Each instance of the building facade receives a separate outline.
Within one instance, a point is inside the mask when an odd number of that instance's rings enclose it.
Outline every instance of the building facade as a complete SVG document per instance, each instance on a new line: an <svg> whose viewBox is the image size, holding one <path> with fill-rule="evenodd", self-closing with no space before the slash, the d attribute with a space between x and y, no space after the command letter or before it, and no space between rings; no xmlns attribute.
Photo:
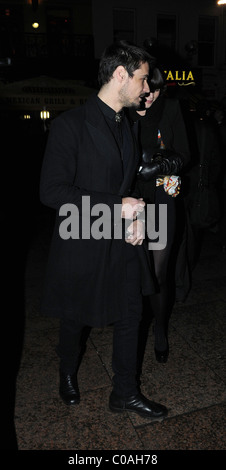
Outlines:
<svg viewBox="0 0 226 470"><path fill-rule="evenodd" d="M225 94L226 68L226 6L217 4L217 0L138 0L50 0L9 0L8 2L0 0L0 80L7 82L43 75L53 76L59 78L85 80L89 86L93 86L97 75L98 61L104 47L118 39L126 39L141 45L147 44L152 45L152 51L161 51L159 58L166 73L172 72L168 80L175 79L176 70L178 80L183 78L183 66L186 62L186 73L193 69L207 97L218 99Z"/></svg>
<svg viewBox="0 0 226 470"><path fill-rule="evenodd" d="M179 65L181 74L183 61L187 62L188 68L195 69L197 76L201 77L201 84L203 89L208 97L219 99L226 91L226 5L218 5L216 0L138 0L107 0L92 0L94 46L96 58L100 56L104 43L108 44L118 38L123 37L142 46L147 39L152 45L156 44L166 53L159 58L164 60L162 65L169 71L172 67L172 74L175 79L176 66Z"/></svg>

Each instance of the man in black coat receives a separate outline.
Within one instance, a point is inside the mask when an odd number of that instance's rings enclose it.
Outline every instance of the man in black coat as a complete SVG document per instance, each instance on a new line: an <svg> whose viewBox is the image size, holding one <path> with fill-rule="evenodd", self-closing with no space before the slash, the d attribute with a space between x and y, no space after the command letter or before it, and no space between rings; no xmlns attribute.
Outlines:
<svg viewBox="0 0 226 470"><path fill-rule="evenodd" d="M142 96L150 90L147 82L150 56L140 48L122 42L108 47L104 52L100 62L99 73L100 90L98 94L89 98L85 105L62 114L52 122L41 173L40 196L42 203L56 209L56 221L50 251L41 309L44 314L61 318L58 351L60 359L60 396L67 405L78 404L80 399L77 377L78 360L80 352L80 341L84 326L99 327L114 323L112 367L114 372L113 389L109 401L111 411L134 411L143 416L162 418L167 414L167 409L162 405L151 402L139 393L136 380L137 345L139 325L142 311L142 294L151 294L154 289L146 251L143 242L144 235L143 224L139 217L145 205L142 199L133 198L131 190L138 163L138 155L135 141L128 122L122 111L123 107L139 106Z"/></svg>

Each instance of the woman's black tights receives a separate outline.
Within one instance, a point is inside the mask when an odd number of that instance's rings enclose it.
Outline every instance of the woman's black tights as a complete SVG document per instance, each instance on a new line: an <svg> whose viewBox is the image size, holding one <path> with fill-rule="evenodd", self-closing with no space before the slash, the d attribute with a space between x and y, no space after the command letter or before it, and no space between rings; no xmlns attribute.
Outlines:
<svg viewBox="0 0 226 470"><path fill-rule="evenodd" d="M170 284L169 271L170 257L174 240L176 219L175 200L164 191L163 187L158 187L156 190L156 209L158 208L157 204L167 204L167 244L165 248L161 250L153 250L152 252L155 275L157 283L157 293L151 296L150 297L151 308L155 319L155 325L154 329L155 335L155 348L160 351L164 351L168 347L167 338L167 329L169 316L171 308L170 305Z"/></svg>
<svg viewBox="0 0 226 470"><path fill-rule="evenodd" d="M169 289L167 275L167 269L170 252L168 245L164 250L158 251L153 251L153 256L155 269L155 273L158 285L158 292L150 297L151 309L155 319L154 334L155 332L155 348L160 351L166 350L167 346L167 327L168 323L169 301Z"/></svg>

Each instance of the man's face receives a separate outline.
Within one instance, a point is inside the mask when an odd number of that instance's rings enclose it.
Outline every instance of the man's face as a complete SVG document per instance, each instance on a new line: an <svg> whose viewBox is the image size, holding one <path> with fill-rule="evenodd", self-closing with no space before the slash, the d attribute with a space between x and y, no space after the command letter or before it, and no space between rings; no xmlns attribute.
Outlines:
<svg viewBox="0 0 226 470"><path fill-rule="evenodd" d="M147 82L149 71L149 66L147 62L140 64L140 68L134 71L133 77L128 76L123 86L120 91L120 100L123 107L129 107L134 106L138 108L140 104L142 98L145 94L150 92L149 86Z"/></svg>

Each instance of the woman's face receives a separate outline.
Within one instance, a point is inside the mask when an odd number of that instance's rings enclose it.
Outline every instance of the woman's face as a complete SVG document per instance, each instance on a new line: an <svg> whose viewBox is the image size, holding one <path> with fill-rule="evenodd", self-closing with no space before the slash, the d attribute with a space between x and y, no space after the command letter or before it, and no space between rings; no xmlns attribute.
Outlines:
<svg viewBox="0 0 226 470"><path fill-rule="evenodd" d="M154 101L158 98L160 93L160 89L156 89L154 92L150 92L150 94L149 95L145 97L145 107L146 109L150 108Z"/></svg>

